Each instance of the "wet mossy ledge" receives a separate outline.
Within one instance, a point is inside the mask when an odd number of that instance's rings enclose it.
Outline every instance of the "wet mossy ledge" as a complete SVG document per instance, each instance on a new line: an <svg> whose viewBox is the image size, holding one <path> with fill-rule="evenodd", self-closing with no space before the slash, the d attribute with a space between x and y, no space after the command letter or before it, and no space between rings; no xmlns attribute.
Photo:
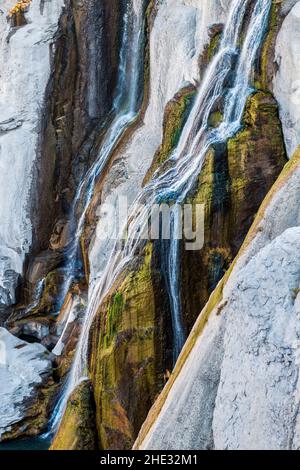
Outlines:
<svg viewBox="0 0 300 470"><path fill-rule="evenodd" d="M191 85L180 90L167 104L164 113L162 142L155 154L152 163L144 179L143 184L147 184L152 178L156 170L162 171L164 164L170 156L172 152L176 147L179 141L182 130L192 106L193 100L196 94L196 88Z"/></svg>
<svg viewBox="0 0 300 470"><path fill-rule="evenodd" d="M38 160L33 169L33 181L30 205L33 235L33 241L24 266L24 277L20 286L18 300L21 305L29 305L34 295L35 283L45 277L55 268L61 266L64 250L71 240L72 234L70 216L70 210L79 184L83 176L98 155L98 149L109 121L109 115L112 105L117 76L119 58L120 14L120 3L116 0L74 2L67 0L59 18L57 33L54 38L53 54L51 56L51 74L45 93L39 132ZM31 282L31 266L40 260L45 252L43 275ZM52 256L60 259L56 266L52 266ZM90 77L93 77L93 87L90 86Z"/></svg>
<svg viewBox="0 0 300 470"><path fill-rule="evenodd" d="M212 25L209 29L209 42L205 47L202 55L200 61L200 69L203 75L207 67L217 53L222 37L224 26L221 22L220 24L216 24Z"/></svg>
<svg viewBox="0 0 300 470"><path fill-rule="evenodd" d="M98 441L97 445L102 449L118 450L131 448L146 417L148 412L167 380L171 363L167 356L172 357L172 352L167 337L171 335L170 326L171 322L168 303L161 273L157 267L158 259L153 245L149 241L139 255L119 278L99 308L90 331L89 350L89 375L92 385ZM79 425L74 420L76 409L72 412L73 402L69 400L69 411L65 415L56 438L52 444L53 449L69 449L70 443L68 436L69 429Z"/></svg>
<svg viewBox="0 0 300 470"><path fill-rule="evenodd" d="M261 49L260 60L258 61L255 80L255 85L256 89L266 91L273 91L273 78L276 72L276 64L274 60L276 39L285 16L282 12L282 8L283 0L272 0L271 10L270 12L267 30Z"/></svg>
<svg viewBox="0 0 300 470"><path fill-rule="evenodd" d="M276 68L274 61L274 55L276 38L284 17L281 11L283 1L273 0L266 34L262 44L255 72L255 88L247 101L243 117L241 130L225 144L221 144L209 150L198 180L197 186L186 201L194 205L198 203L205 203L205 237L204 246L201 252L186 252L182 249L182 290L181 294L186 332L190 331L199 312L203 308L211 293L227 270L238 251L262 201L287 161L287 157L277 103L272 94L272 81ZM216 52L222 32L222 25L213 25L210 32L210 40L202 59L205 68ZM210 127L217 127L223 119L221 109L217 109L210 115L209 122Z"/></svg>

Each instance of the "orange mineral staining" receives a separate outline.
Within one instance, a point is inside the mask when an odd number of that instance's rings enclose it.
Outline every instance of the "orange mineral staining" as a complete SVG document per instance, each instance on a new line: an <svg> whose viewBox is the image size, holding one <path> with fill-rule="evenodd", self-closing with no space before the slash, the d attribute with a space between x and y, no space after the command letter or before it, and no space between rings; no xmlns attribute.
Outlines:
<svg viewBox="0 0 300 470"><path fill-rule="evenodd" d="M11 18L18 15L19 14L23 14L28 8L31 2L31 0L19 0L14 7L10 9L9 13L9 17Z"/></svg>

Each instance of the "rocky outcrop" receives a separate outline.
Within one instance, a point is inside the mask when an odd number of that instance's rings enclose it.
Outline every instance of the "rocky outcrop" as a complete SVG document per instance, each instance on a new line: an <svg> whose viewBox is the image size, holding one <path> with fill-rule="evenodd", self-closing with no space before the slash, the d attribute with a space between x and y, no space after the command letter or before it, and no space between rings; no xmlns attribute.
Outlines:
<svg viewBox="0 0 300 470"><path fill-rule="evenodd" d="M85 287L82 278L71 286L69 296L57 321L58 312L62 306L61 290L65 277L64 267L65 251L69 244L76 221L69 222L70 209L76 189L84 174L95 158L102 135L99 130L111 109L116 82L119 57L119 23L120 13L119 2L109 1L54 1L48 2L34 0L23 2L6 1L1 5L0 18L1 41L0 46L1 77L0 82L1 95L0 112L1 195L0 261L0 307L4 312L1 324L11 313L6 325L16 335L31 342L40 342L51 350L55 345L67 319L62 318L70 297L75 297L74 321L80 316ZM56 378L65 374L69 368L79 331L79 321L68 326L66 332L70 335L64 358L58 360ZM43 424L41 419L39 430L45 425L49 408L44 406ZM39 427L31 423L33 435ZM10 437L18 435L17 425ZM27 408L33 412L29 402Z"/></svg>
<svg viewBox="0 0 300 470"><path fill-rule="evenodd" d="M89 354L79 355L89 380L74 387L52 449L130 449L149 410L166 381L170 380L146 423L137 447L252 448L264 431L266 445L287 449L296 438L294 393L297 373L292 322L286 338L280 332L289 314L297 319L297 272L294 251L298 246L298 229L270 235L245 263L232 265L260 205L286 162L285 140L289 155L298 142L297 112L284 91L284 76L295 72L296 47L283 57L289 39L295 36L299 2L273 0L268 28L250 79L254 89L248 99L239 132L227 141L209 148L197 179L184 202L205 205L204 246L198 251L185 251L185 239L180 244L179 279L183 329L188 335L200 311L204 309L172 374L174 344L169 283L165 262L168 243L143 242L124 270L109 278L116 238L102 236L107 232L106 204L117 210L120 197L126 198L129 207L152 178L178 162L168 159L175 150L207 68L217 53L231 0L173 0L140 2L56 0L51 2L28 0L21 2L4 1L4 15L0 15L0 62L4 71L0 79L3 103L0 98L0 152L4 159L2 178L10 190L3 188L0 235L0 300L7 328L21 339L10 339L20 350L43 351L37 341L55 353L55 380L62 382L71 366L80 330L84 330L85 320L92 313L85 344ZM32 384L9 379L20 390L29 390L26 406L20 392L15 411L16 421L3 434L4 438L37 434L45 425L54 388L49 367L45 375L40 368ZM231 58L222 95L216 98L208 119L207 136L223 122L224 97L235 81L237 54ZM251 372L258 360L263 373L258 378L267 398L243 374L233 375L240 356ZM74 196L96 159L103 159L101 170L87 183L74 206ZM243 45L247 27L256 2L248 2L240 33ZM271 408L278 398L284 402L281 426ZM199 131L200 111L188 135L191 141ZM257 393L258 400L253 414L245 397ZM71 244L83 209L83 222L75 245ZM256 240L266 230L264 226L250 232ZM252 249L253 238L245 244L242 254ZM281 383L275 398L270 384ZM128 60L120 54L120 47L131 54ZM142 40L131 42L133 30ZM135 18L124 27L121 18ZM289 303L287 292L292 290L293 308ZM247 419L254 431L245 432ZM280 276L276 277L280 261L283 267ZM187 423L181 435L179 423ZM236 312L243 313L235 325ZM276 99L283 122L283 135ZM268 260L274 250L278 256ZM202 99L208 104L210 94Z"/></svg>
<svg viewBox="0 0 300 470"><path fill-rule="evenodd" d="M187 334L191 330L200 310L204 307L211 293L224 275L238 251L252 223L258 209L264 197L278 176L286 161L282 132L278 114L277 104L270 93L258 92L250 96L244 113L243 128L237 135L225 144L211 150L208 154L198 180L197 187L186 201L194 205L199 204L205 204L205 220L204 247L199 251L186 251L182 244L181 261L181 296L184 324ZM172 329L166 329L167 343L172 344ZM160 285L164 290L163 298L167 298L166 286ZM172 367L168 361L164 365L165 369Z"/></svg>
<svg viewBox="0 0 300 470"><path fill-rule="evenodd" d="M209 0L200 3L196 0L187 2L180 0L168 0L162 3L149 2L148 35L149 60L145 65L148 69L145 74L146 78L145 90L146 100L141 118L126 134L112 156L104 176L98 184L93 218L89 220L94 230L87 250L91 279L97 278L101 273L112 248L111 240L104 240L96 235L106 229L102 219L100 205L109 204L117 206L118 197L126 197L129 208L141 188L154 156L162 142L164 113L167 105L183 88L200 81L200 72L198 64L198 60L210 39L209 32L211 23L219 23L225 19L228 9L228 2L217 0L213 6Z"/></svg>
<svg viewBox="0 0 300 470"><path fill-rule="evenodd" d="M88 381L83 381L71 394L59 433L56 435L54 440L50 449L61 450L93 450L97 449L97 434L95 422L94 405L90 384ZM68 421L68 426L64 427L64 421Z"/></svg>
<svg viewBox="0 0 300 470"><path fill-rule="evenodd" d="M5 65L1 80L3 105L0 109L1 151L4 168L3 192L1 245L3 254L1 263L2 295L3 305L15 304L17 300L26 305L32 300L36 286L43 278L31 275L43 256L44 262L44 277L52 270L53 256L56 252L57 265L62 261L62 253L70 240L71 228L68 224L68 217L75 190L84 173L91 164L97 152L96 136L111 108L115 85L119 54L119 9L116 2L79 2L63 1L41 2L34 0L14 5L11 1L5 2L0 20L2 32L1 59ZM15 215L19 225L14 231L11 213ZM7 226L13 233L13 239L5 231ZM6 158L18 158L7 164ZM11 19L5 15L12 8ZM18 19L21 14L24 19L24 25ZM19 285L17 299L14 291ZM21 177L15 173L17 168Z"/></svg>
<svg viewBox="0 0 300 470"><path fill-rule="evenodd" d="M90 345L90 372L96 404L96 416L100 449L122 449L131 448L135 438L146 416L147 411L164 383L164 367L165 359L168 353L167 340L168 320L168 302L163 291L161 273L154 265L155 259L150 245L145 248L145 258L136 259L133 265L126 274L121 277L100 307L91 330Z"/></svg>
<svg viewBox="0 0 300 470"><path fill-rule="evenodd" d="M89 355L89 369L96 406L96 418L100 449L119 449L130 448L152 402L169 376L172 365L172 347L173 337L168 294L165 282L159 244L155 243L146 246L114 284L109 293L99 306L91 329ZM230 265L242 243L263 198L277 177L286 161L283 139L276 101L268 91L255 92L249 99L245 110L242 130L227 143L210 150L196 186L188 196L187 203L205 203L205 245L201 251L187 252L182 248L181 260L182 301L186 334L190 331L199 312L208 300L209 296ZM151 78L151 63L150 59L150 87L149 102L141 123L119 145L97 190L93 203L94 214L105 203L116 204L118 196L129 196L131 201L143 184L147 184L155 171L159 171L176 145L193 99L194 86L182 87L165 106L163 119L162 110L153 107L155 98L165 84L162 78L156 89L157 76ZM114 243L112 239L97 238L97 234L104 230L106 222L98 212L97 228L94 224L95 217L89 212L89 220L94 234L86 251L91 272L90 282L94 282L102 273ZM156 59L152 65L155 69L168 44L161 44L157 25L161 25L165 7L158 8L150 33L150 51ZM155 119L161 123L163 130L160 145L150 152L149 140L144 145L144 133L149 138L148 118ZM194 10L177 6L178 10L172 10L169 21L179 12L188 15L196 14ZM210 125L215 128L222 119L222 114L217 110L211 116ZM69 424L65 419L58 435L65 436ZM144 157L136 169L137 158L136 151L144 151ZM211 33L206 31L208 42ZM142 399L144 405L142 409L139 404ZM213 57L212 47L208 56ZM199 50L204 51L204 42ZM153 125L150 132L155 134Z"/></svg>
<svg viewBox="0 0 300 470"><path fill-rule="evenodd" d="M165 365L171 366L172 348L168 341L171 337L168 301L163 288L163 281L159 268L158 253L153 253L153 246L149 243L140 254L120 277L100 306L91 328L89 351L89 368L95 405L95 415L98 434L98 444L101 449L130 449L146 416L148 410L167 379L169 373ZM68 411L64 417L52 446L56 450L60 448L69 448L68 434L70 427L75 430L77 422L71 424ZM72 412L73 403L70 397L67 408L73 416L77 411ZM143 401L143 407L139 406Z"/></svg>
<svg viewBox="0 0 300 470"><path fill-rule="evenodd" d="M156 170L162 171L161 170L164 164L178 143L180 136L182 130L192 106L193 100L197 91L194 86L189 86L179 91L166 105L164 113L162 142L155 153L150 167L147 172L142 185L146 185L151 179Z"/></svg>
<svg viewBox="0 0 300 470"><path fill-rule="evenodd" d="M48 85L45 108L46 113L41 146L40 178L35 190L39 202L35 208L35 215L39 223L35 223L35 251L50 248L55 249L64 248L69 241L65 227L68 214L77 186L96 155L97 150L91 151L96 139L96 135L111 109L116 79L119 47L117 26L119 19L119 10L116 2L67 2L65 10L60 20L52 66L53 74ZM40 220L45 212L49 216L48 229L45 220Z"/></svg>
<svg viewBox="0 0 300 470"><path fill-rule="evenodd" d="M171 368L172 338L167 297L161 273L152 268L158 261L158 253L146 262L143 253L129 269L127 284L122 276L113 287L110 296L99 308L96 322L92 329L90 361L91 373L97 412L97 424L101 448L130 448L148 409L164 383L163 375L168 376L167 368ZM158 6L154 4L149 25L149 88L142 118L124 137L112 156L106 172L97 187L97 193L93 202L93 215L89 214L89 222L93 231L87 251L91 286L102 273L115 241L96 236L105 229L105 221L101 216L101 206L108 204L117 205L119 195L126 197L130 205L141 188L148 169L158 148L162 144L156 155L161 162L176 143L183 122L189 94L180 93L183 99L176 95L182 88L199 79L198 59L209 39L209 24L223 20L228 8L219 2L212 8L209 2L200 3L193 1L188 4L179 0L169 0ZM110 322L105 320L115 308L113 304L114 298L120 295L128 300L118 312L109 348L104 341L110 330ZM161 137L165 106L174 98L169 107L176 126L165 119L165 134L169 139L168 143ZM139 281L139 266L146 263L148 280L146 284L143 275ZM140 409L141 396L146 405ZM190 53L195 47L197 52Z"/></svg>
<svg viewBox="0 0 300 470"><path fill-rule="evenodd" d="M36 279L32 275L42 256L49 273L52 269L52 259L55 254L58 261L63 262L63 253L72 239L75 220L69 221L70 211L76 190L85 173L96 157L102 135L100 130L111 109L116 82L119 51L119 33L118 29L120 12L117 2L71 2L67 1L64 12L61 17L53 55L52 68L53 72L47 88L42 138L40 144L40 152L39 173L36 177L37 184L33 190L36 202L33 206L33 224L34 234L25 282L25 287L31 292L35 287ZM47 218L43 216L46 212Z"/></svg>
<svg viewBox="0 0 300 470"><path fill-rule="evenodd" d="M69 221L70 208L79 182L97 154L97 149L102 135L99 131L111 108L115 85L119 51L119 37L118 25L120 12L116 2L71 2L67 0L60 16L57 20L56 30L51 40L49 80L45 85L36 118L40 125L40 137L35 150L36 159L32 172L29 219L31 224L32 236L25 265L20 268L23 276L19 291L19 304L14 308L7 324L16 333L25 331L24 321L38 323L44 332L43 324L48 323L49 334L44 342L49 347L53 346L55 335L60 334L55 329L54 320L61 307L61 290L65 277L64 267L65 259L65 252L73 235L75 220ZM41 4L40 15L44 18L47 14L47 6ZM33 6L23 14L27 15ZM15 31L16 36L22 28Z"/></svg>
<svg viewBox="0 0 300 470"><path fill-rule="evenodd" d="M55 386L52 375L53 371L52 356L44 347L38 344L30 344L15 337L3 328L0 328L0 379L1 383L0 396L0 440L12 439L13 438L37 435L46 428L48 421L48 414L54 398L55 390Z"/></svg>
<svg viewBox="0 0 300 470"><path fill-rule="evenodd" d="M228 449L299 449L298 412L299 408L298 385L299 368L298 355L298 286L300 277L298 256L300 239L299 226L299 150L284 170L266 198L233 267L218 286L200 315L183 350L171 379L150 413L136 444L137 448L170 449L201 449L205 448Z"/></svg>

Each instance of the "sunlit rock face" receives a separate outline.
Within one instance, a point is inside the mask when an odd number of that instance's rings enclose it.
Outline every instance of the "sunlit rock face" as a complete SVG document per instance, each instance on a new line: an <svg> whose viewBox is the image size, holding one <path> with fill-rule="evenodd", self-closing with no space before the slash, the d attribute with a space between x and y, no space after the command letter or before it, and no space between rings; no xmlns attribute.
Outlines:
<svg viewBox="0 0 300 470"><path fill-rule="evenodd" d="M41 344L30 344L17 338L11 334L4 328L0 328L0 440L10 437L14 437L38 434L47 423L46 398L41 390L44 385L48 384L52 374L52 366L51 355Z"/></svg>
<svg viewBox="0 0 300 470"><path fill-rule="evenodd" d="M221 372L213 419L213 431L215 447L221 449L231 448L254 449L280 449L299 448L298 410L299 406L298 378L299 374L299 298L297 294L299 288L300 274L299 263L300 227L293 227L286 230L260 250L238 274L233 287L228 294L228 307L224 309L225 332L223 340L224 352L221 367Z"/></svg>
<svg viewBox="0 0 300 470"><path fill-rule="evenodd" d="M50 76L51 49L58 26L58 22L63 4L63 0L53 0L49 2L32 1L25 16L27 24L14 28L11 22L7 17L8 11L16 4L15 0L1 2L0 23L0 179L0 220L0 303L5 304L15 303L15 290L18 274L22 273L24 258L29 249L32 239L32 229L30 217L30 191L33 183L32 179L33 171L38 159L38 149L42 110L46 87Z"/></svg>
<svg viewBox="0 0 300 470"><path fill-rule="evenodd" d="M207 448L224 449L298 449L300 445L299 422L299 294L300 278L299 261L300 233L299 189L300 171L298 154L279 178L261 210L249 236L249 241L236 263L224 287L219 286L214 294L220 299L212 310L203 311L200 316L209 313L208 323L200 334L176 379L152 427L141 445L144 449L203 449Z"/></svg>
<svg viewBox="0 0 300 470"><path fill-rule="evenodd" d="M280 107L280 115L288 154L290 158L300 142L300 1L292 2L285 2L282 8L284 13L288 13L283 23L276 40L275 60L278 70L274 77L274 93Z"/></svg>

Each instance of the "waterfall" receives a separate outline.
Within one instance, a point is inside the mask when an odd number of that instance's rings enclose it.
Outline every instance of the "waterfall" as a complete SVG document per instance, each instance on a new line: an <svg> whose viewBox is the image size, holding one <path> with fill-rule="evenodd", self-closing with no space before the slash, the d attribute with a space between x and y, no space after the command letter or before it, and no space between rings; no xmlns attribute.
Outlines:
<svg viewBox="0 0 300 470"><path fill-rule="evenodd" d="M174 156L177 164L168 177L171 185L165 185L165 175L161 177L160 186L161 193L164 197L176 195L176 203L182 203L194 184L195 180L201 169L206 153L210 146L226 141L239 130L246 101L251 89L249 85L251 71L263 35L271 4L271 1L257 1L239 59L235 77L234 85L225 97L224 116L223 121L217 129L208 132L208 120L214 105L220 96L224 96L224 85L225 79L230 70L235 56L238 52L238 40L245 13L249 2L237 0L233 2L218 53L207 72L202 88L198 95L195 105L182 134L181 138ZM171 243L168 251L167 270L166 274L171 307L174 339L173 350L173 357L175 363L184 344L184 332L181 317L180 285L179 278L179 240L172 235L176 230L178 215L174 212L171 226ZM198 153L198 159L193 159L193 156ZM182 179L175 176L182 174Z"/></svg>
<svg viewBox="0 0 300 470"><path fill-rule="evenodd" d="M142 45L143 19L143 3L136 0L128 1L125 7L123 32L120 53L120 62L116 94L113 105L113 110L116 115L104 138L98 157L87 173L77 189L72 206L70 218L74 225L79 206L83 207L75 232L73 239L66 253L65 272L65 280L60 292L60 307L61 307L73 282L76 269L78 248L80 239L84 226L86 214L93 194L95 183L107 163L112 151L122 135L125 129L133 122L137 115L139 104L139 94L138 90L140 74L140 61ZM63 339L68 325L73 315L70 311L65 325L58 341L53 351L54 354L60 354L63 346Z"/></svg>
<svg viewBox="0 0 300 470"><path fill-rule="evenodd" d="M184 127L177 147L170 157L166 170L160 174L158 169L151 181L143 188L132 207L129 219L120 232L127 230L127 238L121 249L117 241L104 270L101 276L90 289L88 304L67 386L62 397L56 415L59 419L64 410L69 395L87 374L87 351L90 328L95 315L105 296L119 275L132 259L137 249L143 242L142 234L148 229L149 208L159 201L172 201L181 204L195 184L202 167L207 152L212 145L225 142L240 129L243 112L247 99L251 93L251 74L256 56L263 37L270 10L271 0L233 0L218 51L208 67L195 99L192 109ZM174 235L177 229L178 219L175 211L171 225L171 237L167 254L166 273L168 281L174 339L174 360L179 353L184 341L181 313L179 281L179 243ZM222 96L224 104L223 120L217 128L209 128L209 116ZM239 40L247 9L251 2L253 6L245 37L240 47ZM232 87L228 89L228 76L234 72Z"/></svg>
<svg viewBox="0 0 300 470"><path fill-rule="evenodd" d="M113 106L114 118L104 137L98 157L87 173L77 189L72 206L70 218L75 224L77 211L82 207L82 211L71 243L66 253L65 278L60 295L61 307L74 279L76 268L80 238L84 227L85 217L93 194L95 183L108 161L113 150L125 131L137 116L140 104L139 84L141 75L141 61L143 45L144 15L144 0L129 0L124 2L125 6L123 21L118 78ZM69 392L73 390L74 386L71 374L63 388L62 393L56 405L49 424L49 431L43 435L44 439L50 436L56 431L65 408ZM70 310L60 337L52 352L60 356L63 347L63 341L68 325L74 318L72 309Z"/></svg>

